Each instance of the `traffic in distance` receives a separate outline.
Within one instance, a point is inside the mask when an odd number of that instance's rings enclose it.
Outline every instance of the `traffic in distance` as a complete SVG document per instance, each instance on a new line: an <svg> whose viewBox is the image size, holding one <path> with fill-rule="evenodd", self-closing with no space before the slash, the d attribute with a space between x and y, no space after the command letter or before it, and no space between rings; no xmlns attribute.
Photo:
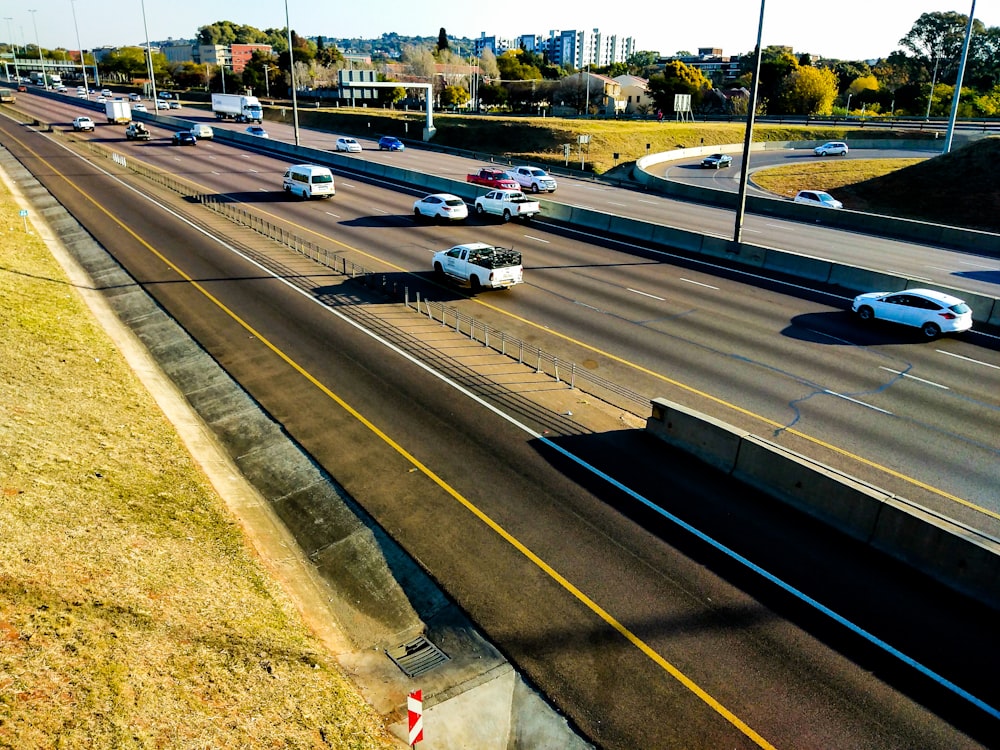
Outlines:
<svg viewBox="0 0 1000 750"><path fill-rule="evenodd" d="M963 300L931 290L908 290L904 293L879 292L860 295L853 300L852 309L862 322L877 321L920 329L926 338L970 330L972 326L971 310ZM484 167L466 176L469 183L498 188L474 199L473 210L479 216L494 215L506 222L516 218L527 221L540 213L539 203L526 197L520 188L528 185L533 192L554 192L558 183L541 168L518 166L506 170L493 167ZM287 194L305 199L332 197L335 193L334 178L329 169L315 165L296 165L289 168L283 179L283 190ZM469 208L463 199L451 194L431 194L414 201L413 210L415 220L465 221L469 215ZM453 261L446 274L469 282L473 288L508 288L521 281L521 270L513 283L496 283L477 272L455 271ZM793 198L794 202L828 208L842 208L842 204L824 191L802 190ZM198 138L212 138L212 128L203 124L194 124L189 131L178 131L171 137L174 145L196 145ZM849 148L845 142L831 141L815 148L816 156L847 155ZM731 166L732 157L718 152L702 159L702 166L718 169ZM362 151L362 145L352 137L338 137L335 144L336 151L355 153ZM132 123L126 130L126 139L149 140L149 133L141 123ZM396 138L384 137L379 140L379 150L399 151L404 147ZM73 129L80 131L93 130L95 125L89 116L78 116L72 123ZM268 133L260 126L251 125L245 130L249 134L267 139ZM239 96L237 102L230 100L222 103L240 108L255 104ZM107 103L109 122L118 111L117 99ZM473 268L483 254L477 253L465 265ZM435 271L444 265L435 258ZM168 92L161 92L165 100L173 96ZM113 93L105 89L102 96Z"/></svg>

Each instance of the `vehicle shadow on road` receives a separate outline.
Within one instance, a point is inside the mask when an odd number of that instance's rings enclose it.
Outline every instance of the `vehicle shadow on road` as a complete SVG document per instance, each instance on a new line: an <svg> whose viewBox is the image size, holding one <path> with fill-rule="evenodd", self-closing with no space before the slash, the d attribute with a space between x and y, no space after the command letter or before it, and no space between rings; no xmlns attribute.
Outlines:
<svg viewBox="0 0 1000 750"><path fill-rule="evenodd" d="M807 313L793 317L787 327L782 330L782 336L810 343L841 346L873 346L890 344L917 343L929 340L917 329L911 329L877 321L863 323L847 310L819 313Z"/></svg>

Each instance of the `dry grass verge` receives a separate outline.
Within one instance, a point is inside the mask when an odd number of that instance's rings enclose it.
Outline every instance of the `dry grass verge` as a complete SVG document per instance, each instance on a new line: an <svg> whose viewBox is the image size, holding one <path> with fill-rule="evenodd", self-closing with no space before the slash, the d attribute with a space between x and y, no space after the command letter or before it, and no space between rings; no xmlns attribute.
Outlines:
<svg viewBox="0 0 1000 750"><path fill-rule="evenodd" d="M90 313L37 234L25 232L16 201L0 186L3 236L0 245L0 400L4 413L0 425L0 748L171 748L324 747L362 750L395 747L379 718L304 625L293 606L250 549L240 529L194 463L172 427Z"/></svg>
<svg viewBox="0 0 1000 750"><path fill-rule="evenodd" d="M754 184L763 189L779 195L793 197L799 190L824 190L832 193L839 188L882 176L924 161L924 158L898 158L894 159L856 159L832 161L808 162L791 166L783 166L761 169L754 172L752 177Z"/></svg>

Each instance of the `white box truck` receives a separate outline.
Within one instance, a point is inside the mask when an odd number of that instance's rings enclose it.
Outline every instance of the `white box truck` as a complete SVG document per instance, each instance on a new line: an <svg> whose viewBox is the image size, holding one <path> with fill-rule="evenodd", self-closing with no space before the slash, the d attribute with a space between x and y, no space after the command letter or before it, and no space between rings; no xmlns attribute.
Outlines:
<svg viewBox="0 0 1000 750"><path fill-rule="evenodd" d="M105 103L106 115L109 123L124 124L131 122L132 118L132 112L129 102L122 100L112 100Z"/></svg>
<svg viewBox="0 0 1000 750"><path fill-rule="evenodd" d="M233 94L224 94L212 93L212 110L218 119L234 119L240 122L263 122L263 115L261 104L257 97Z"/></svg>

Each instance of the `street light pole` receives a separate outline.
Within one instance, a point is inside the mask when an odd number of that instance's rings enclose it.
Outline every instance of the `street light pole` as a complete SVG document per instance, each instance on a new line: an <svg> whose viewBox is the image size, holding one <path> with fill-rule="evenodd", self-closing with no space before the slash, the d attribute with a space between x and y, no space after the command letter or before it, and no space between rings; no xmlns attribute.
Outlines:
<svg viewBox="0 0 1000 750"><path fill-rule="evenodd" d="M143 23L146 42L146 50L148 70L151 82L151 88L154 111L153 109L154 116L158 116L158 110L156 106L157 97L155 77L153 66L151 49L149 39L144 0L141 3L143 19Z"/></svg>
<svg viewBox="0 0 1000 750"><path fill-rule="evenodd" d="M36 36L36 44L38 48L39 60L41 71L42 83L45 88L48 88L48 85L45 73L44 64L37 27L36 18L37 9L29 9L28 12L32 14L32 21Z"/></svg>
<svg viewBox="0 0 1000 750"><path fill-rule="evenodd" d="M745 204L750 155L750 147L752 142L756 103L760 74L762 30L764 18L765 0L761 0L759 24L754 59L754 66L751 89L748 104L747 125L745 134L743 154L740 177L734 234L734 243L741 243L742 227L745 210Z"/></svg>
<svg viewBox="0 0 1000 750"><path fill-rule="evenodd" d="M963 44L962 55L954 91L945 145L943 153L948 153L951 149L961 92L962 85L967 59L974 18L975 6L975 0L972 0L972 5L968 19L965 37Z"/></svg>
<svg viewBox="0 0 1000 750"><path fill-rule="evenodd" d="M81 68L84 88L87 93L87 98L89 102L90 92L84 59L84 52L80 41L79 30L75 10L75 0L70 0L72 12L80 56Z"/></svg>
<svg viewBox="0 0 1000 750"><path fill-rule="evenodd" d="M13 38L13 34L11 28L12 17L5 17L5 19L8 23L8 31L14 51L13 53L14 57L14 61L15 73L19 84L20 82L20 75L17 62L17 48Z"/></svg>
<svg viewBox="0 0 1000 750"><path fill-rule="evenodd" d="M288 0L285 0L286 20L286 28L288 41L289 63L289 70L292 96L293 118L293 126L294 138L296 146L300 146L300 139L296 87L292 41L292 36L289 19Z"/></svg>

